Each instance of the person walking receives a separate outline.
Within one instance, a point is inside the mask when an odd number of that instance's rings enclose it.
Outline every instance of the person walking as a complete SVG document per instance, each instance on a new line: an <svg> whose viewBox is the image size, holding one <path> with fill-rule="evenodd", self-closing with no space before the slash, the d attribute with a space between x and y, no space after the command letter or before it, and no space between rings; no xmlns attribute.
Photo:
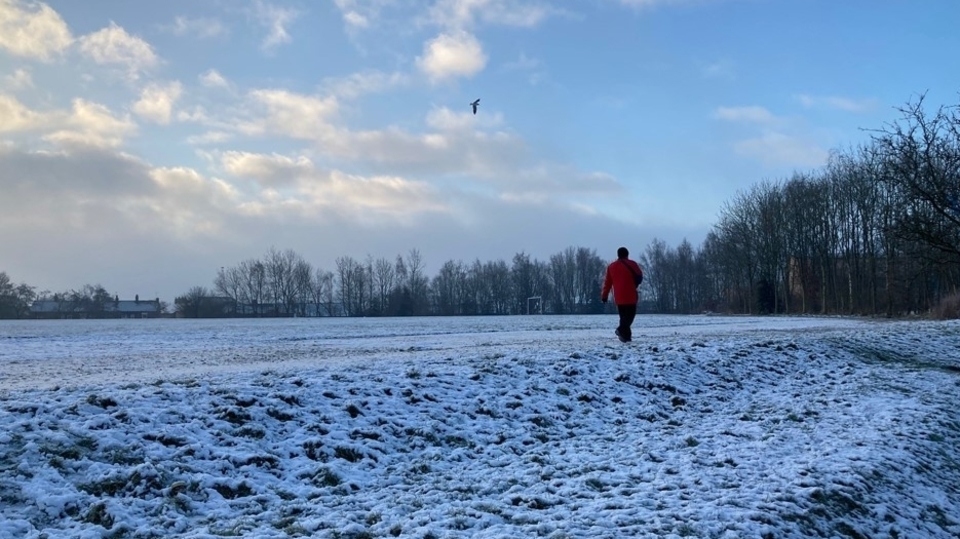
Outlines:
<svg viewBox="0 0 960 539"><path fill-rule="evenodd" d="M643 272L639 264L629 258L629 251L625 246L617 249L617 259L608 265L602 287L601 294L601 301L606 304L612 288L614 303L616 304L619 316L619 324L615 331L615 333L621 342L630 342L632 338L632 324L635 318L639 301L638 288L643 280Z"/></svg>

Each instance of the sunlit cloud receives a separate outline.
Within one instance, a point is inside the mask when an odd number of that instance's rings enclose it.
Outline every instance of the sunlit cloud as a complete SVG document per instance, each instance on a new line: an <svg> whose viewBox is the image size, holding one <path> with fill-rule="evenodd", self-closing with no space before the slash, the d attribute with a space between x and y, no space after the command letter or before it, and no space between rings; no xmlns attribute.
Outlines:
<svg viewBox="0 0 960 539"><path fill-rule="evenodd" d="M199 76L199 80L202 85L209 88L228 88L231 86L229 82L220 72L215 69L210 69Z"/></svg>
<svg viewBox="0 0 960 539"><path fill-rule="evenodd" d="M421 71L433 82L439 82L462 77L471 77L483 70L487 62L487 57L480 42L470 33L461 31L452 33L443 33L424 44L423 54L417 58L417 64Z"/></svg>
<svg viewBox="0 0 960 539"><path fill-rule="evenodd" d="M177 81L165 84L150 84L142 90L140 99L133 106L133 111L138 115L143 118L159 124L169 124L173 107L182 94L182 85Z"/></svg>
<svg viewBox="0 0 960 539"><path fill-rule="evenodd" d="M45 4L31 1L11 0L0 0L0 48L16 56L47 61L64 52L73 42L73 38L67 25L57 12Z"/></svg>
<svg viewBox="0 0 960 539"><path fill-rule="evenodd" d="M159 63L159 59L155 53L152 46L140 38L129 34L121 27L112 22L110 26L80 38L80 51L98 64L122 66L129 76L134 79L138 78L141 73L154 67Z"/></svg>

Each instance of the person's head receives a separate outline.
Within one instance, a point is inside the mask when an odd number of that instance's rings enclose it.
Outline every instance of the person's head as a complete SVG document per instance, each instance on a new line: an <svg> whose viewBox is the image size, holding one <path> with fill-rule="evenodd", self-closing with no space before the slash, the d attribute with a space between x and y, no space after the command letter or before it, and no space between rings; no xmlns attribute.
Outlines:
<svg viewBox="0 0 960 539"><path fill-rule="evenodd" d="M625 247L619 247L617 251L617 257L621 259L626 258L629 256L629 252L627 248Z"/></svg>

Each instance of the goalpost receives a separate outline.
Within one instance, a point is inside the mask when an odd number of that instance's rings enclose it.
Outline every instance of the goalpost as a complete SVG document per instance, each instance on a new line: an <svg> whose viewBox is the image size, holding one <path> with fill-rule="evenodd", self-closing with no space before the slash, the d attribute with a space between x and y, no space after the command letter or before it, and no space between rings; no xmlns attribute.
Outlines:
<svg viewBox="0 0 960 539"><path fill-rule="evenodd" d="M531 314L531 302L536 302L536 305L532 311L539 314L543 314L543 307L542 296L533 296L527 298L527 315Z"/></svg>

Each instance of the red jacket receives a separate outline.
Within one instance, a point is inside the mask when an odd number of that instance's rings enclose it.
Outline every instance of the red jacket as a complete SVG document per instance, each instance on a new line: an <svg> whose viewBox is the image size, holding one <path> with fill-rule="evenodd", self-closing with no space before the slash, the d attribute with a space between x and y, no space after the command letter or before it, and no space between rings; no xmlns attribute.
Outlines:
<svg viewBox="0 0 960 539"><path fill-rule="evenodd" d="M626 258L616 260L608 265L601 293L601 299L606 302L612 287L616 305L638 304L639 296L634 279L634 274L642 275L642 268L634 261Z"/></svg>

